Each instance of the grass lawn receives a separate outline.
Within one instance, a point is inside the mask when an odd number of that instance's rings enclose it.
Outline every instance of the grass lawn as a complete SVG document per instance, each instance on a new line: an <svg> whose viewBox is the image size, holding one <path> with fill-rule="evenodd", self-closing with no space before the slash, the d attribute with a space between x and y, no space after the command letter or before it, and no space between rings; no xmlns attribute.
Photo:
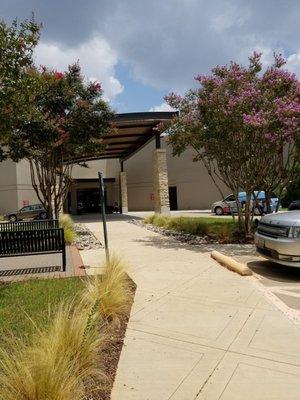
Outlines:
<svg viewBox="0 0 300 400"><path fill-rule="evenodd" d="M33 319L37 322L38 326L44 326L49 323L56 307L61 300L71 298L83 288L84 284L81 278L73 278L38 280L25 281L16 283L0 283L0 345L6 337L13 335L27 340L35 329L29 317Z"/></svg>
<svg viewBox="0 0 300 400"><path fill-rule="evenodd" d="M232 218L206 217L173 217L157 215L154 215L149 217L144 220L145 223L149 223L162 228L179 231L195 235L206 235L215 237L222 242L226 242L231 240L233 233L235 229L235 225Z"/></svg>

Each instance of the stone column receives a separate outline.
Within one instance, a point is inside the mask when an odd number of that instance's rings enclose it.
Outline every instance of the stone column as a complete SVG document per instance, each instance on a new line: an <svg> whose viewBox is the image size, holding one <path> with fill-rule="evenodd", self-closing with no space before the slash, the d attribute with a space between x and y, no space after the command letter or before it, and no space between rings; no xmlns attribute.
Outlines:
<svg viewBox="0 0 300 400"><path fill-rule="evenodd" d="M158 148L154 150L153 155L153 178L154 200L154 205L155 203L154 209L155 213L164 214L170 214L169 196L168 181L167 161L166 154L166 150Z"/></svg>
<svg viewBox="0 0 300 400"><path fill-rule="evenodd" d="M121 201L121 205L122 213L128 213L128 203L127 184L127 173L123 171L121 171L120 174L120 189Z"/></svg>

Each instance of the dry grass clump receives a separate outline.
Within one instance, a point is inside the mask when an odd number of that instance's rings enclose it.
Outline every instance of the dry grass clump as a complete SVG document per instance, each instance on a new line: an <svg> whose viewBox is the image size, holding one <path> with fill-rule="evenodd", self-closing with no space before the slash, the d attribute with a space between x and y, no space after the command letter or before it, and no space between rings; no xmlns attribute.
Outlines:
<svg viewBox="0 0 300 400"><path fill-rule="evenodd" d="M153 215L143 220L145 224L153 224L153 225L167 229L200 236L205 235L210 236L218 240L223 243L229 242L233 240L233 236L235 229L235 225L231 219L208 217L173 217L158 215Z"/></svg>
<svg viewBox="0 0 300 400"><path fill-rule="evenodd" d="M88 281L86 290L85 301L91 304L94 304L97 310L99 318L103 323L111 322L115 323L119 323L120 319L127 313L130 306L129 300L131 292L127 276L125 272L126 268L124 264L117 256L114 255L110 257L110 261L105 263L103 274L94 277Z"/></svg>
<svg viewBox="0 0 300 400"><path fill-rule="evenodd" d="M71 244L76 240L77 236L77 235L74 228L74 223L70 215L66 214L63 214L59 216L59 226L64 229L64 235L65 241L67 244Z"/></svg>
<svg viewBox="0 0 300 400"><path fill-rule="evenodd" d="M62 303L58 308L53 319L48 327L40 329L36 326L36 332L31 341L27 344L16 339L8 340L8 346L0 350L0 400L84 400L94 387L91 381L98 382L97 391L101 385L105 388L105 382L101 367L101 353L107 343L107 333L112 323L118 323L129 310L131 291L123 263L114 255L105 266L103 275L94 277L88 281L85 291L75 300Z"/></svg>
<svg viewBox="0 0 300 400"><path fill-rule="evenodd" d="M99 336L98 325L86 309L81 306L72 302L60 305L49 330L38 331L30 345L23 345L15 340L14 349L2 349L0 353L0 400L76 400L83 399L84 393L84 382L87 378L99 376L100 372L99 365L99 351L103 346L105 339L104 335Z"/></svg>

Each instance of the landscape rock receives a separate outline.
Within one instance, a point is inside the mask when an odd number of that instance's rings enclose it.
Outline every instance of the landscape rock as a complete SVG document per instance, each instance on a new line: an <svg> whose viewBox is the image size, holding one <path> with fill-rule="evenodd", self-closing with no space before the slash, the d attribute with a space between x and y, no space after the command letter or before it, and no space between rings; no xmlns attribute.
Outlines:
<svg viewBox="0 0 300 400"><path fill-rule="evenodd" d="M76 223L74 226L75 231L77 235L77 238L75 242L75 246L76 246L78 250L83 250L98 249L103 248L102 244L96 237L84 224Z"/></svg>

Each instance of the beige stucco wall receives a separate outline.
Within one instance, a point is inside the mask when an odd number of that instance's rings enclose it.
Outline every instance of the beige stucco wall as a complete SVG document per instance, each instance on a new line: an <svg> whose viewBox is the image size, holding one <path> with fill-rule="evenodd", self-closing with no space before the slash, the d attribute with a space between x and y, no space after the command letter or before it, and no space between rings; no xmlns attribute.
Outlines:
<svg viewBox="0 0 300 400"><path fill-rule="evenodd" d="M17 164L9 160L4 162L0 163L0 214L20 209L25 201L31 204L40 203L31 184L31 180L29 164L25 159ZM115 178L116 182L107 184L107 196L108 200L112 205L114 201L119 201L119 190L118 181L120 168L120 164L118 160L99 160L89 162L88 168L81 167L76 165L73 170L72 178L90 179L94 179L98 178L98 171L103 172L104 178ZM83 184L85 183L79 185L80 188L89 187L98 187L98 184Z"/></svg>
<svg viewBox="0 0 300 400"><path fill-rule="evenodd" d="M23 205L23 201L27 201L30 205L39 202L31 183L29 165L27 161L22 161L17 164L8 159L7 161L0 163L0 214L20 209Z"/></svg>
<svg viewBox="0 0 300 400"><path fill-rule="evenodd" d="M94 179L98 178L98 171L102 172L104 178L118 178L120 169L120 164L119 160L115 159L110 159L108 160L97 160L88 162L88 168L77 165L73 166L72 176L73 178L88 179Z"/></svg>
<svg viewBox="0 0 300 400"><path fill-rule="evenodd" d="M33 188L31 184L31 180L29 162L23 160L17 164L16 170L17 172L18 204L17 208L19 209L24 206L24 202L28 202L28 204L33 204L40 203Z"/></svg>
<svg viewBox="0 0 300 400"><path fill-rule="evenodd" d="M169 177L169 186L177 186L177 200L179 209L205 209L210 208L211 203L220 199L220 195L211 180L203 165L199 162L193 163L194 150L185 151L180 157L173 157L171 148L162 139L162 147L167 149L167 162ZM147 210L154 210L153 189L153 151L156 145L154 140L124 163L124 169L127 173L128 191L128 206L130 211ZM7 161L0 164L0 214L22 207L25 199L31 204L39 202L31 185L29 166L25 160L17 164ZM88 163L89 168L83 168L75 165L72 173L74 179L97 179L99 170L103 172L104 178L115 178L115 183L111 182L107 184L107 195L108 203L113 204L116 200L119 204L119 182L120 164L118 159L92 161ZM97 187L97 183L80 183L76 185L76 189ZM228 194L228 189L224 188L224 193Z"/></svg>
<svg viewBox="0 0 300 400"><path fill-rule="evenodd" d="M171 147L166 145L165 139L162 139L162 148L167 148L167 162L169 178L169 186L177 186L177 195L178 209L209 209L213 201L219 200L221 196L216 188L202 163L198 162L193 162L194 152L192 149L186 151L179 157L173 157ZM127 171L128 185L128 196L129 210L154 210L153 189L152 164L152 154L156 143L152 141L131 158L124 163L124 170ZM229 190L222 184L225 195Z"/></svg>
<svg viewBox="0 0 300 400"><path fill-rule="evenodd" d="M17 207L18 200L17 185L17 181L16 164L9 160L4 162L0 163L0 214L4 214L10 209L16 209Z"/></svg>

